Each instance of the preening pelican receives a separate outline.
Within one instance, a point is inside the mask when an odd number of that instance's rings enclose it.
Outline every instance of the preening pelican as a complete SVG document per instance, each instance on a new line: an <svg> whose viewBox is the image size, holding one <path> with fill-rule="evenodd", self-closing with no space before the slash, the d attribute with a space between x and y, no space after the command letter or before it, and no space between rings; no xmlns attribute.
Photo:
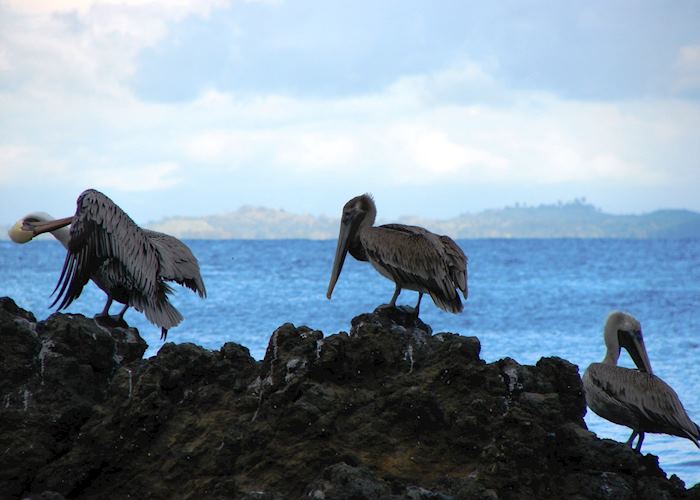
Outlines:
<svg viewBox="0 0 700 500"><path fill-rule="evenodd" d="M629 427L633 431L626 444L631 447L635 438L639 436L635 450L639 452L646 432L668 434L686 438L699 447L700 429L688 416L675 391L661 379L653 374L643 340L640 324L632 315L617 311L610 314L604 327L604 338L607 351L602 363L592 363L586 370L582 380L588 406L598 415L612 422ZM627 350L638 368L632 369L616 366L622 346Z"/></svg>
<svg viewBox="0 0 700 500"><path fill-rule="evenodd" d="M418 291L419 295L415 310L417 316L423 294L428 293L439 308L456 314L464 309L458 293L460 289L466 301L468 295L467 286L467 258L459 246L450 237L437 235L421 227L398 224L390 224L374 227L376 207L371 195L365 194L351 199L344 205L335 256L326 298L330 299L348 251L357 260L370 262L381 275L393 281L396 287L389 305L394 306L402 288Z"/></svg>
<svg viewBox="0 0 700 500"><path fill-rule="evenodd" d="M41 233L50 232L68 249L59 280L53 292L60 291L50 307L58 304L58 310L66 308L79 296L88 280L92 279L107 295L107 303L98 317L108 315L113 299L125 305L117 318L120 322L129 305L144 313L148 320L161 328L161 339L165 340L169 329L179 324L183 318L180 313L169 301L168 296L173 290L165 281L173 281L193 290L201 297L206 297L206 290L200 272L198 261L186 245L172 236L141 228L107 196L90 188L79 195L75 216L54 220L45 213L28 214L10 229L10 237L17 242L25 242Z"/></svg>
<svg viewBox="0 0 700 500"><path fill-rule="evenodd" d="M128 298L114 278L108 273L109 267L107 264L99 267L91 277L94 283L105 292L107 296L107 300L103 311L95 316L96 319L109 318L109 310L113 301L116 300L124 305L121 311L113 320L118 324L124 324L123 317L128 307ZM47 223L57 220L45 212L34 212L24 216L13 225L8 232L12 240L17 243L25 243L33 239L34 233L29 230L25 231L22 228L25 223L33 224L36 223ZM68 250L70 238L70 232L68 228L64 226L51 231L51 234Z"/></svg>

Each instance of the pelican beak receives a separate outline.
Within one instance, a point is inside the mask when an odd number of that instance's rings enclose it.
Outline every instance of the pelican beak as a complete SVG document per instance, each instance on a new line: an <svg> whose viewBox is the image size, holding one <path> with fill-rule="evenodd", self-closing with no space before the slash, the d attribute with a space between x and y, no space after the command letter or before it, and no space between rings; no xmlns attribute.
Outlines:
<svg viewBox="0 0 700 500"><path fill-rule="evenodd" d="M61 219L57 219L49 222L34 222L26 220L22 221L21 230L31 232L34 237L44 233L56 230L72 223L74 218L73 216Z"/></svg>
<svg viewBox="0 0 700 500"><path fill-rule="evenodd" d="M327 299L331 299L332 293L341 271L348 251L351 231L352 227L352 218L343 217L341 222L337 246L329 283L326 295Z"/></svg>
<svg viewBox="0 0 700 500"><path fill-rule="evenodd" d="M34 236L32 232L23 229L24 219L20 219L8 230L8 234L11 240L16 243L21 244L26 243L31 240Z"/></svg>
<svg viewBox="0 0 700 500"><path fill-rule="evenodd" d="M644 343L642 333L640 330L634 331L626 331L620 330L618 333L618 339L620 346L625 348L629 353L638 369L643 372L646 372L652 375L652 369Z"/></svg>

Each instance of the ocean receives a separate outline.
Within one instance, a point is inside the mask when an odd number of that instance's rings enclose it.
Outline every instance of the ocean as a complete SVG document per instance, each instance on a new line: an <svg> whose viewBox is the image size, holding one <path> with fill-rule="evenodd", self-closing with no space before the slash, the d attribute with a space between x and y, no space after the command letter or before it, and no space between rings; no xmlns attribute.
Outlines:
<svg viewBox="0 0 700 500"><path fill-rule="evenodd" d="M463 313L455 315L438 310L427 296L421 304L421 317L436 333L447 331L480 338L483 359L490 362L508 356L523 364L534 364L543 356L560 356L578 365L581 375L589 363L602 360L605 352L601 330L608 313L616 309L628 311L641 321L648 353L655 372L675 389L691 417L700 423L700 275L700 241L690 240L526 239L479 239L458 241L469 258L469 297ZM213 350L230 341L245 345L256 359L262 359L271 333L284 322L312 327L328 334L349 330L351 318L389 301L395 287L368 265L348 257L331 301L325 297L336 241L284 240L239 240L217 241L192 240L187 242L199 260L209 296L203 300L187 289L177 287L172 301L186 319L169 333L169 342L193 342ZM50 316L51 293L59 276L66 250L54 240L38 240L22 245L0 240L0 296L9 296L40 319ZM642 451L658 455L665 472L678 475L689 486L700 481L700 451L687 439L647 433ZM102 310L106 295L91 282L67 312L92 316ZM154 355L162 345L159 329L134 310L127 311L126 321L138 329L149 345L147 356ZM600 437L626 442L630 430L603 420L589 411L586 416L587 426ZM403 291L397 303L414 306L417 296L415 292ZM634 366L624 350L621 365ZM113 304L113 315L119 311L119 304Z"/></svg>

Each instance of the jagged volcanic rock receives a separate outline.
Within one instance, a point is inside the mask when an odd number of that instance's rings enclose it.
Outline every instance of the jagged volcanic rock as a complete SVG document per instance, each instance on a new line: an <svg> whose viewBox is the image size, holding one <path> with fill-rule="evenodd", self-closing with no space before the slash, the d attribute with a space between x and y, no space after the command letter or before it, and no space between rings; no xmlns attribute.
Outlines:
<svg viewBox="0 0 700 500"><path fill-rule="evenodd" d="M38 322L32 314L21 309L9 298L0 298L0 498L15 498L31 489L31 484L40 469L70 451L82 427L94 412L96 405L105 401L110 385L120 366L141 358L147 346L135 329L113 328L102 328L92 320L72 315L54 315L46 321Z"/></svg>
<svg viewBox="0 0 700 500"><path fill-rule="evenodd" d="M216 352L190 344L165 344L154 358L140 359L145 347L135 330L102 327L82 316L55 314L42 323L7 299L0 301L0 496L55 499L69 498L418 499L464 499L600 498L631 499L700 498L700 489L685 490L679 478L667 479L653 455L640 456L618 442L597 439L584 425L585 403L577 367L559 358L543 358L534 366L524 366L509 358L488 364L481 360L479 339L448 333L432 334L431 328L404 311L384 308L353 318L351 332L325 336L319 331L284 323L272 334L264 360L256 363L245 347L229 342Z"/></svg>

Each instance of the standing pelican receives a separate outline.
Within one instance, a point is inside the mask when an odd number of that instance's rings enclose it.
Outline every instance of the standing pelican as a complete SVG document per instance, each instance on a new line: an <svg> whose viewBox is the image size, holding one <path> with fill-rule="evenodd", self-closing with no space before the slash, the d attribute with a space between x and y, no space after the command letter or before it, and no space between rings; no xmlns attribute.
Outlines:
<svg viewBox="0 0 700 500"><path fill-rule="evenodd" d="M633 431L626 444L631 447L635 438L639 436L635 450L640 452L645 432L669 434L690 439L699 449L700 429L688 416L675 391L661 379L653 374L643 340L640 323L633 317L626 313L617 311L610 314L604 327L604 338L607 350L605 357L601 363L593 363L588 366L582 380L588 406L598 415L612 422L629 427ZM627 350L638 368L638 370L616 366L622 346Z"/></svg>
<svg viewBox="0 0 700 500"><path fill-rule="evenodd" d="M128 297L123 289L118 283L118 277L110 275L110 262L107 262L101 266L92 274L91 278L96 285L105 292L107 296L107 300L103 311L95 316L95 319L102 320L107 318L113 319L116 324L124 324L123 316L128 308ZM32 231L25 231L21 229L25 224L47 223L57 220L45 212L32 212L19 219L8 231L10 238L17 243L25 243L33 239L34 235ZM68 228L64 226L51 231L52 235L68 250L70 239L70 232ZM114 299L125 305L119 313L114 319L109 316L109 310Z"/></svg>
<svg viewBox="0 0 700 500"><path fill-rule="evenodd" d="M77 210L74 216L56 220L43 213L30 214L19 221L9 232L14 241L25 242L41 233L50 232L66 246L67 253L59 280L54 291L61 290L51 306L58 304L58 310L66 308L80 295L85 284L91 278L107 295L107 303L99 317L108 315L113 299L125 305L117 318L120 322L129 305L144 313L149 321L161 327L161 339L166 340L168 330L181 322L182 316L169 301L167 296L173 291L166 281L174 281L198 293L200 297L206 297L206 290L201 276L198 262L188 247L177 238L158 232L142 229L108 197L98 191L90 189L82 192L77 201ZM64 228L70 224L70 232Z"/></svg>
<svg viewBox="0 0 700 500"><path fill-rule="evenodd" d="M459 289L467 299L467 258L459 246L450 237L437 235L421 227L398 224L390 224L374 227L376 207L371 195L365 194L351 199L344 205L335 256L326 298L330 299L348 251L357 260L370 262L381 275L393 281L396 288L389 305L395 307L396 300L403 288L420 292L414 311L417 317L423 294L427 292L439 308L456 314L464 309L458 293Z"/></svg>

